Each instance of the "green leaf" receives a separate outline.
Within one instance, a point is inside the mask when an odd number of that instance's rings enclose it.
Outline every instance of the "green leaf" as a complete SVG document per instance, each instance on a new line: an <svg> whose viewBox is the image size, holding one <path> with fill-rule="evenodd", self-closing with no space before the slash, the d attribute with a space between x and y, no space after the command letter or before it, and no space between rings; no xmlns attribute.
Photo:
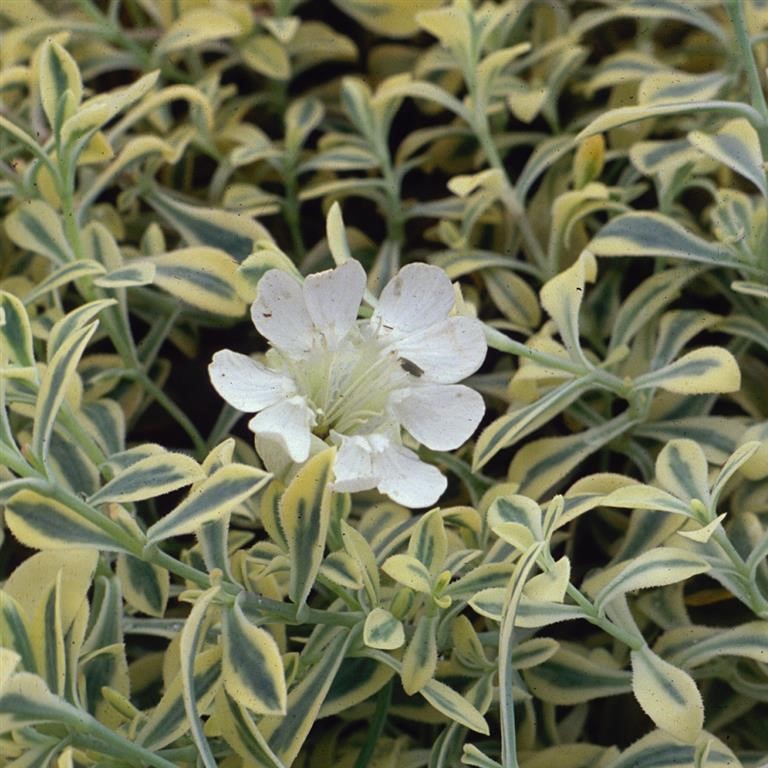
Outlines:
<svg viewBox="0 0 768 768"><path fill-rule="evenodd" d="M580 377L552 389L534 403L512 411L497 419L487 426L477 439L473 460L473 470L479 470L500 451L515 444L516 442L546 423L576 400L582 393L594 386L590 380Z"/></svg>
<svg viewBox="0 0 768 768"><path fill-rule="evenodd" d="M239 44L237 49L245 64L255 71L275 81L287 81L291 75L290 59L284 45L280 44L275 38L268 34L262 34L253 36Z"/></svg>
<svg viewBox="0 0 768 768"><path fill-rule="evenodd" d="M732 354L724 348L711 346L697 349L690 352L668 365L637 377L634 382L636 390L658 387L677 394L701 394L734 392L739 390L741 383L741 374L738 364Z"/></svg>
<svg viewBox="0 0 768 768"><path fill-rule="evenodd" d="M370 699L390 681L394 674L393 670L370 658L359 656L345 658L340 667L318 714L318 719L327 717L345 712Z"/></svg>
<svg viewBox="0 0 768 768"><path fill-rule="evenodd" d="M223 689L216 697L215 715L223 737L241 757L247 760L256 760L258 765L262 768L285 768L285 766L269 747L265 738L247 710L229 697Z"/></svg>
<svg viewBox="0 0 768 768"><path fill-rule="evenodd" d="M390 557L384 562L381 568L387 575L397 582L417 592L425 594L431 594L432 590L431 576L425 565L415 558L405 554L398 554Z"/></svg>
<svg viewBox="0 0 768 768"><path fill-rule="evenodd" d="M122 471L88 499L89 504L103 504L111 502L125 503L144 500L165 494L191 484L204 478L205 474L199 464L193 459L183 454L168 452L160 456L154 455L138 461Z"/></svg>
<svg viewBox="0 0 768 768"><path fill-rule="evenodd" d="M437 710L451 720L476 732L488 735L489 731L488 723L479 711L463 696L445 684L432 679L419 691L420 695ZM369 650L367 655L388 666L402 675L402 666L399 661L383 651Z"/></svg>
<svg viewBox="0 0 768 768"><path fill-rule="evenodd" d="M604 764L604 768L676 768L680 766L694 766L695 750L693 746L682 744L661 730L655 730L634 743L620 755ZM741 762L732 751L718 739L706 733L706 738L713 744L707 756L706 768L733 768Z"/></svg>
<svg viewBox="0 0 768 768"><path fill-rule="evenodd" d="M2 641L0 649L9 649L18 654L23 669L30 672L35 672L37 667L31 642L27 619L24 610L14 598L4 590L0 590L0 637ZM10 675L10 670L0 668L0 673L6 672Z"/></svg>
<svg viewBox="0 0 768 768"><path fill-rule="evenodd" d="M177 675L168 687L157 705L136 736L136 742L150 750L156 751L171 743L188 731L190 727L182 695L182 678ZM201 651L193 657L194 665L194 686L198 710L206 710L215 695L221 679L221 652L218 646Z"/></svg>
<svg viewBox="0 0 768 768"><path fill-rule="evenodd" d="M179 651L180 663L180 675L182 686L182 699L192 737L198 752L198 760L206 768L217 768L217 764L203 729L201 714L202 705L200 699L210 696L210 691L200 690L196 686L195 662L208 626L212 602L219 594L219 587L215 586L200 594L184 624L180 637Z"/></svg>
<svg viewBox="0 0 768 768"><path fill-rule="evenodd" d="M35 407L35 414L32 439L32 450L42 461L46 461L52 432L58 411L64 399L67 387L75 374L77 366L88 343L97 328L98 322L94 322L74 332L64 339L48 365L43 375Z"/></svg>
<svg viewBox="0 0 768 768"><path fill-rule="evenodd" d="M520 492L534 499L539 498L563 480L579 463L622 434L628 429L630 422L628 415L624 414L600 425L566 437L543 438L528 443L516 453L509 470L508 477L509 481L520 483Z"/></svg>
<svg viewBox="0 0 768 768"><path fill-rule="evenodd" d="M202 7L189 9L182 13L164 33L155 45L154 54L159 59L168 54L191 48L200 48L213 41L232 38L245 33L235 16L213 8Z"/></svg>
<svg viewBox="0 0 768 768"><path fill-rule="evenodd" d="M47 293L69 283L91 275L104 275L105 269L101 264L87 259L82 259L73 263L64 265L53 270L45 279L41 281L28 293L24 297L24 304L28 306Z"/></svg>
<svg viewBox="0 0 768 768"><path fill-rule="evenodd" d="M260 730L268 739L269 745L276 755L287 765L291 765L300 751L309 732L316 722L318 714L354 636L352 631L338 629L318 661L310 669L300 682L289 692L286 715L280 718L266 717L260 722Z"/></svg>
<svg viewBox="0 0 768 768"><path fill-rule="evenodd" d="M320 570L320 574L334 583L347 590L355 590L364 588L364 583L361 570L356 559L344 551L338 551L330 554L324 561Z"/></svg>
<svg viewBox="0 0 768 768"><path fill-rule="evenodd" d="M586 654L582 650L572 646L561 645L555 654L547 661L523 673L526 682L532 693L541 700L553 704L570 706L600 698L616 696L628 692L631 688L631 677L628 672L617 668L611 660L603 657Z"/></svg>
<svg viewBox="0 0 768 768"><path fill-rule="evenodd" d="M355 560L362 575L365 591L370 604L377 605L379 601L380 582L378 565L374 554L366 538L358 531L342 519L341 524L342 541L345 551Z"/></svg>
<svg viewBox="0 0 768 768"><path fill-rule="evenodd" d="M335 449L328 449L314 456L301 468L284 493L280 501L280 519L286 539L291 560L289 597L299 608L303 607L316 578L322 562L330 520L331 490L330 486Z"/></svg>
<svg viewBox="0 0 768 768"><path fill-rule="evenodd" d="M439 509L435 509L421 516L410 537L407 554L424 564L434 579L442 569L447 553L447 539L442 515Z"/></svg>
<svg viewBox="0 0 768 768"><path fill-rule="evenodd" d="M116 568L116 574L121 584L125 601L133 608L148 615L160 618L164 616L169 595L170 583L170 576L168 570L128 554L121 553L117 555Z"/></svg>
<svg viewBox="0 0 768 768"><path fill-rule="evenodd" d="M372 610L367 616L364 625L364 643L369 647L384 650L394 650L403 646L405 642L404 628L401 622L387 610L377 607Z"/></svg>
<svg viewBox="0 0 768 768"><path fill-rule="evenodd" d="M596 256L641 256L674 258L717 266L741 267L740 263L734 260L732 252L720 243L711 243L691 233L673 219L658 213L645 212L624 214L613 219L599 231L589 244L589 248Z"/></svg>
<svg viewBox="0 0 768 768"><path fill-rule="evenodd" d="M614 128L651 118L669 116L693 112L700 112L747 117L752 123L759 124L761 120L760 114L747 105L732 101L710 100L702 101L684 101L654 105L649 105L622 107L606 111L598 117L577 135L576 142L581 141L592 135L605 132Z"/></svg>
<svg viewBox="0 0 768 768"><path fill-rule="evenodd" d="M415 630L409 642L402 659L401 678L403 689L409 696L421 691L424 687L433 677L437 664L437 646L436 633L439 616L423 616L417 621Z"/></svg>
<svg viewBox="0 0 768 768"><path fill-rule="evenodd" d="M18 492L6 504L6 522L13 535L24 545L34 549L46 550L85 547L106 551L121 551L125 549L96 524L57 500L49 498L33 490L26 489Z"/></svg>
<svg viewBox="0 0 768 768"><path fill-rule="evenodd" d="M266 229L253 219L219 209L189 205L181 202L155 188L147 197L147 202L165 218L182 236L191 245L201 245L220 250L232 257L239 263L252 253L254 242L261 240L272 241L272 237Z"/></svg>
<svg viewBox="0 0 768 768"><path fill-rule="evenodd" d="M38 84L42 105L50 126L56 131L60 131L61 123L58 113L60 102L67 90L72 94L73 107L77 107L81 101L83 88L80 72L77 64L70 54L57 42L49 40L42 45L39 56L39 79Z"/></svg>
<svg viewBox="0 0 768 768"><path fill-rule="evenodd" d="M49 365L57 351L71 338L73 334L96 318L101 311L117 303L114 299L102 299L82 304L71 311L57 321L49 332L47 342L47 350Z"/></svg>
<svg viewBox="0 0 768 768"><path fill-rule="evenodd" d="M4 291L0 291L0 340L2 344L0 355L0 359L9 357L12 362L19 366L34 366L35 362L32 340L32 333L29 318L22 302L14 295Z"/></svg>
<svg viewBox="0 0 768 768"><path fill-rule="evenodd" d="M25 725L46 722L52 722L82 727L83 720L90 719L85 713L51 693L42 678L27 672L19 672L11 676L0 693L0 734L15 730Z"/></svg>
<svg viewBox="0 0 768 768"><path fill-rule="evenodd" d="M222 611L223 684L226 690L234 701L259 715L285 715L287 706L287 693L282 660L276 643L270 633L248 622L237 601L230 609Z"/></svg>
<svg viewBox="0 0 768 768"><path fill-rule="evenodd" d="M203 523L223 517L266 485L272 475L254 467L235 463L220 468L205 480L199 483L177 507L147 530L147 544L154 544L165 539L195 532Z"/></svg>
<svg viewBox="0 0 768 768"><path fill-rule="evenodd" d="M22 204L5 217L5 228L9 238L19 247L44 256L56 264L71 261L73 257L61 223L61 218L50 205L40 200L32 200Z"/></svg>
<svg viewBox="0 0 768 768"><path fill-rule="evenodd" d="M660 658L646 646L631 652L632 674L632 689L636 699L644 711L654 722L657 726L676 738L686 743L694 743L698 738L703 727L704 715L703 701L694 681L686 672Z"/></svg>
<svg viewBox="0 0 768 768"><path fill-rule="evenodd" d="M156 272L156 265L151 262L138 262L140 263L129 264L114 270L105 275L94 280L94 284L101 288L114 289L133 287L141 286L151 284L154 280Z"/></svg>
<svg viewBox="0 0 768 768"><path fill-rule="evenodd" d="M695 498L707 505L709 499L708 463L700 446L692 440L686 439L669 441L660 452L656 462L656 478L659 485L665 490L685 502Z"/></svg>
<svg viewBox="0 0 768 768"><path fill-rule="evenodd" d="M239 282L241 278L237 271L237 263L228 253L216 248L201 246L195 246L152 257L149 262L155 267L154 284L196 309L214 314L238 318L245 314L245 303L240 297Z"/></svg>
<svg viewBox="0 0 768 768"><path fill-rule="evenodd" d="M759 137L753 126L743 117L726 122L713 136L699 131L693 131L688 134L688 139L692 145L714 159L724 164L750 181L760 190L764 197L768 197L768 188Z"/></svg>
<svg viewBox="0 0 768 768"><path fill-rule="evenodd" d="M668 585L683 581L709 570L709 564L696 555L683 549L671 547L659 547L642 553L626 563L620 563L602 572L588 581L584 588L592 594L596 593L595 604L596 608L601 611L614 599L631 591Z"/></svg>
<svg viewBox="0 0 768 768"><path fill-rule="evenodd" d="M675 269L668 269L653 275L645 280L629 294L622 304L612 325L610 349L614 350L629 343L641 329L647 326L651 319L677 298L682 287L701 273L701 269L684 267Z"/></svg>
<svg viewBox="0 0 768 768"><path fill-rule="evenodd" d="M397 0L333 0L335 5L358 22L367 29L379 35L395 38L403 38L415 35L420 30L415 17L421 11L436 7L440 4L441 0L422 0L418 3L405 5Z"/></svg>
<svg viewBox="0 0 768 768"><path fill-rule="evenodd" d="M672 630L663 636L666 657L677 666L689 668L695 667L722 656L734 656L753 659L761 663L768 663L768 621L753 621L729 629L711 628L709 636L699 640L692 640L690 630L686 627ZM677 646L673 645L672 653L668 650L670 642L674 642L675 632L678 636Z"/></svg>

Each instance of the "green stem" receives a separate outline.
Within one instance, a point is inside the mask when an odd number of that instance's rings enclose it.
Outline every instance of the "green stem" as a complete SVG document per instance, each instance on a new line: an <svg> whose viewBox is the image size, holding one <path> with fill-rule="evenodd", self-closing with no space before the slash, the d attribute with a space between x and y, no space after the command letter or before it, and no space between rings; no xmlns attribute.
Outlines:
<svg viewBox="0 0 768 768"><path fill-rule="evenodd" d="M744 13L745 0L727 0L726 5L726 10L733 25L740 56L739 56L747 77L752 107L762 116L762 125L759 130L760 139L764 155L768 155L768 106L761 82L758 68L754 56Z"/></svg>
<svg viewBox="0 0 768 768"><path fill-rule="evenodd" d="M617 626L606 617L601 616L593 604L577 587L569 583L567 587L567 593L586 614L585 618L591 623L597 626L613 637L626 645L633 650L638 650L645 645L644 639L629 633Z"/></svg>
<svg viewBox="0 0 768 768"><path fill-rule="evenodd" d="M358 755L354 764L354 768L367 768L375 750L376 745L380 737L387 719L393 685L393 679L391 679L380 691L377 697L376 706L366 740Z"/></svg>
<svg viewBox="0 0 768 768"><path fill-rule="evenodd" d="M490 347L494 349L528 359L543 367L558 370L581 377L588 376L594 380L595 384L611 391L623 398L628 399L632 396L633 392L632 386L619 377L601 368L588 368L581 364L548 353L537 351L526 345L510 338L491 326L484 324L486 339Z"/></svg>
<svg viewBox="0 0 768 768"><path fill-rule="evenodd" d="M289 603L273 600L251 593L245 592L242 605L244 612L254 614L258 618L268 621L273 618L289 624L319 624L350 627L357 626L365 616L360 612L339 612L315 609L305 606L302 610L301 620L298 618L296 606Z"/></svg>

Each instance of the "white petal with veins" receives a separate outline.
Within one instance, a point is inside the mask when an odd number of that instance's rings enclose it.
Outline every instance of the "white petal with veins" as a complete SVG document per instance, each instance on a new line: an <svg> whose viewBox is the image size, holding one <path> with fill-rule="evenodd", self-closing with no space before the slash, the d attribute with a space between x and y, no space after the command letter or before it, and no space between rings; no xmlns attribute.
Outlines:
<svg viewBox="0 0 768 768"><path fill-rule="evenodd" d="M305 462L309 455L311 440L311 428L315 422L315 416L302 396L294 396L269 407L260 412L248 422L248 426L251 430L262 438L267 437L283 446L287 453L294 462Z"/></svg>
<svg viewBox="0 0 768 768"><path fill-rule="evenodd" d="M308 276L303 284L303 295L309 315L316 328L321 331L331 345L336 346L346 335L355 323L366 284L366 273L358 261L350 260L336 268Z"/></svg>
<svg viewBox="0 0 768 768"><path fill-rule="evenodd" d="M421 461L415 453L401 445L390 443L389 447L376 453L374 460L374 468L379 477L377 485L378 490L400 504L414 508L432 506L447 488L447 480L436 467Z"/></svg>
<svg viewBox="0 0 768 768"><path fill-rule="evenodd" d="M292 357L301 357L311 349L314 335L312 322L305 303L302 287L294 278L279 270L275 269L269 271L259 280L257 297L251 309L251 316L257 330L280 351Z"/></svg>
<svg viewBox="0 0 768 768"><path fill-rule="evenodd" d="M377 318L387 327L395 330L396 335L414 332L425 328L446 318L454 304L455 298L451 282L446 273L438 267L420 263L413 263L402 268L383 289L374 316L374 325Z"/></svg>
<svg viewBox="0 0 768 768"><path fill-rule="evenodd" d="M395 404L394 411L405 428L419 442L434 450L450 450L458 447L470 437L477 427L485 411L485 405L482 396L474 390L461 384L441 385L426 384L411 387L404 398Z"/></svg>
<svg viewBox="0 0 768 768"><path fill-rule="evenodd" d="M394 344L400 357L412 362L422 370L426 381L441 383L453 383L465 378L475 372L481 365L486 356L487 346L482 325L476 319L462 316L452 316L423 330L409 335Z"/></svg>
<svg viewBox="0 0 768 768"><path fill-rule="evenodd" d="M375 473L373 464L374 452L369 440L361 436L355 436L349 437L341 436L341 444L336 456L334 467L335 482L333 484L333 489L338 492L353 492L372 489L376 487L378 479Z"/></svg>
<svg viewBox="0 0 768 768"><path fill-rule="evenodd" d="M247 356L230 350L223 350L214 354L212 362L209 366L209 373L212 384L221 397L236 409L248 412L254 412L272 405L285 397L295 393L295 385L291 379L273 371Z"/></svg>

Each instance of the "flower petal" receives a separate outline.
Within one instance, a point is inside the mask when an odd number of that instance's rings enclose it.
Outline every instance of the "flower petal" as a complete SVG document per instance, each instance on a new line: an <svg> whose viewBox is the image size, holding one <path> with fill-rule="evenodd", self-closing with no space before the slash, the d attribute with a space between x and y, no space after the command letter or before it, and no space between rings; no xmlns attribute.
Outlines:
<svg viewBox="0 0 768 768"><path fill-rule="evenodd" d="M335 268L307 276L303 286L303 295L309 315L316 328L321 331L328 341L335 346L348 332L355 322L366 285L366 274L362 266L356 260L350 260Z"/></svg>
<svg viewBox="0 0 768 768"><path fill-rule="evenodd" d="M271 344L282 352L293 357L300 357L311 350L313 335L313 325L305 304L302 286L292 277L280 270L274 269L269 271L259 280L257 297L251 308L251 317L257 329Z"/></svg>
<svg viewBox="0 0 768 768"><path fill-rule="evenodd" d="M453 306L455 298L451 282L446 273L438 267L421 263L405 265L398 273L384 288L373 316L380 319L385 328L391 328L403 333L409 333L426 328L445 319Z"/></svg>
<svg viewBox="0 0 768 768"><path fill-rule="evenodd" d="M269 407L259 413L249 421L248 426L253 432L263 438L267 437L282 445L292 460L296 462L304 462L309 456L311 437L311 428L315 423L315 416L302 396L294 396Z"/></svg>
<svg viewBox="0 0 768 768"><path fill-rule="evenodd" d="M238 410L249 412L259 411L270 406L295 392L294 384L290 379L269 369L248 356L228 350L223 350L214 354L213 359L208 368L212 385L225 401Z"/></svg>
<svg viewBox="0 0 768 768"><path fill-rule="evenodd" d="M450 450L458 447L470 437L477 427L485 411L485 402L478 392L463 385L439 385L426 384L411 387L404 398L393 406L403 425L416 440L434 450Z"/></svg>
<svg viewBox="0 0 768 768"><path fill-rule="evenodd" d="M447 488L447 479L433 466L422 462L414 452L401 445L390 443L389 447L375 454L374 461L374 468L379 477L377 487L379 491L398 503L408 507L415 508L433 505Z"/></svg>
<svg viewBox="0 0 768 768"><path fill-rule="evenodd" d="M394 345L402 358L414 364L422 371L425 381L440 383L452 383L462 380L476 371L481 365L487 353L487 345L482 325L477 319L463 316L452 316L421 331L409 335L397 341Z"/></svg>
<svg viewBox="0 0 768 768"><path fill-rule="evenodd" d="M376 487L378 479L374 471L373 457L374 451L368 439L362 436L341 436L341 444L336 456L334 467L335 481L332 486L335 491L342 492L354 492L371 489Z"/></svg>

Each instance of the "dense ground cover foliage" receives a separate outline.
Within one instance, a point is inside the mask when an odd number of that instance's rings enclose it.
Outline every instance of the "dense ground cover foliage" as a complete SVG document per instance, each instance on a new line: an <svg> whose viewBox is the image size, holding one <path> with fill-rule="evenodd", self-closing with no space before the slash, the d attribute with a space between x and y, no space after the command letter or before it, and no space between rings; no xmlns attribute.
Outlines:
<svg viewBox="0 0 768 768"><path fill-rule="evenodd" d="M768 49L768 5L762 0L321 0L3 0L0 17L0 763L11 766L188 767L521 768L759 768L768 760L768 112L764 91Z"/></svg>

